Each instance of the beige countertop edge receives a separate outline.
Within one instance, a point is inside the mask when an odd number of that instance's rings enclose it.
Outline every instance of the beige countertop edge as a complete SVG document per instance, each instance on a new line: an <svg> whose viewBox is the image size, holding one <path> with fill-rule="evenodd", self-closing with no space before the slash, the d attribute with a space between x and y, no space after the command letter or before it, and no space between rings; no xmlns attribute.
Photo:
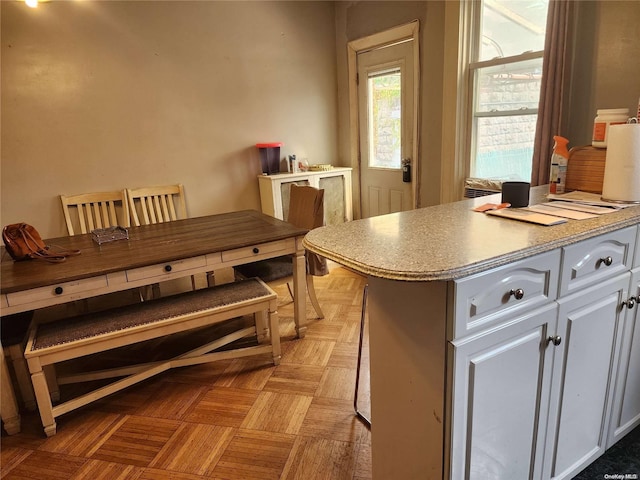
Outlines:
<svg viewBox="0 0 640 480"><path fill-rule="evenodd" d="M324 249L309 242L305 236L302 244L306 249L362 274L379 278L401 281L439 281L454 280L549 251L619 229L638 224L638 218L631 218L567 237L518 250L502 255L486 259L485 261L461 265L457 268L437 271L407 272L396 270L382 269L374 266L361 263L355 260Z"/></svg>

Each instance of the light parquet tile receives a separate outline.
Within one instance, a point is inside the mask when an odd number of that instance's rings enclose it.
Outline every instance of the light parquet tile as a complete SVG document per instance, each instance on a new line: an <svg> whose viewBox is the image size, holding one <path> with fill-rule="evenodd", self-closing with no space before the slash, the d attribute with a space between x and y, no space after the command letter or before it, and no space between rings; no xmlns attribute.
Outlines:
<svg viewBox="0 0 640 480"><path fill-rule="evenodd" d="M150 467L199 475L206 475L212 471L232 439L235 429L227 427L189 423L183 423L151 463Z"/></svg>
<svg viewBox="0 0 640 480"><path fill-rule="evenodd" d="M69 480L138 480L144 471L141 468L130 465L93 460L87 460L80 468Z"/></svg>
<svg viewBox="0 0 640 480"><path fill-rule="evenodd" d="M118 414L124 415L128 414L133 415L142 407L158 388L156 379L151 379L135 385L130 388L124 390L100 400L88 406L89 409L96 410L102 412L112 412ZM163 377L159 376L158 379Z"/></svg>
<svg viewBox="0 0 640 480"><path fill-rule="evenodd" d="M47 438L39 450L55 453L60 453L80 457L88 457L126 420L125 416L112 413L93 411L83 411L76 415L63 416L58 421L57 435Z"/></svg>
<svg viewBox="0 0 640 480"><path fill-rule="evenodd" d="M331 341L321 341L305 338L303 342L291 342L287 347L282 349L282 353L281 364L299 364L321 366L326 366L336 342Z"/></svg>
<svg viewBox="0 0 640 480"><path fill-rule="evenodd" d="M288 364L282 364L276 368L263 389L265 391L313 396L319 385L325 368L319 366Z"/></svg>
<svg viewBox="0 0 640 480"><path fill-rule="evenodd" d="M367 429L354 415L353 405L352 401L315 397L309 408L301 428L302 435L317 438L335 439L339 441L355 443L359 443L365 438Z"/></svg>
<svg viewBox="0 0 640 480"><path fill-rule="evenodd" d="M295 441L296 436L269 432L265 432L250 430L240 430L236 434L211 474L215 479L236 480L278 480L289 456Z"/></svg>
<svg viewBox="0 0 640 480"><path fill-rule="evenodd" d="M183 419L190 409L192 405L196 404L209 388L205 385L162 382L156 382L156 388L153 393L141 407L137 410L136 415L148 417L154 417L177 420Z"/></svg>
<svg viewBox="0 0 640 480"><path fill-rule="evenodd" d="M83 465L87 460L83 458L41 451L35 451L21 462L9 471L7 475L2 477L5 480L23 480L27 479L42 480L69 480Z"/></svg>
<svg viewBox="0 0 640 480"><path fill-rule="evenodd" d="M349 400L353 398L355 386L356 370L352 368L344 368L328 367L324 369L323 376L315 396L327 398Z"/></svg>
<svg viewBox="0 0 640 480"><path fill-rule="evenodd" d="M185 418L188 422L218 425L221 426L240 427L247 414L259 396L259 392L250 390L225 387L213 387L206 392Z"/></svg>
<svg viewBox="0 0 640 480"><path fill-rule="evenodd" d="M273 362L273 358L271 354L252 357L234 359L227 367L223 373L219 376L214 385L221 387L230 387L253 390L261 390L267 382L275 369Z"/></svg>
<svg viewBox="0 0 640 480"><path fill-rule="evenodd" d="M327 341L336 342L341 335L344 326L343 323L323 321L319 321L310 325L307 330L305 338L310 340Z"/></svg>
<svg viewBox="0 0 640 480"><path fill-rule="evenodd" d="M307 396L284 394L272 392L262 392L249 412L241 426L244 429L260 430L280 433L297 434L302 424L304 418L311 403L312 398Z"/></svg>
<svg viewBox="0 0 640 480"><path fill-rule="evenodd" d="M109 462L123 463L143 467L147 467L182 424L178 421L149 417L128 417L118 429L110 435L102 445L93 453L92 458Z"/></svg>
<svg viewBox="0 0 640 480"><path fill-rule="evenodd" d="M351 479L355 468L356 447L352 443L320 438L298 437L293 451L281 477L284 480L308 480Z"/></svg>
<svg viewBox="0 0 640 480"><path fill-rule="evenodd" d="M134 480L210 480L212 479L203 476L171 471L161 470L159 469L145 468L139 477Z"/></svg>
<svg viewBox="0 0 640 480"><path fill-rule="evenodd" d="M0 451L0 478L4 478L8 473L11 470L26 459L34 451L26 449L14 447L3 447Z"/></svg>
<svg viewBox="0 0 640 480"><path fill-rule="evenodd" d="M351 368L355 368L357 364L358 344L356 343L348 343L340 342L335 345L327 365L329 367Z"/></svg>

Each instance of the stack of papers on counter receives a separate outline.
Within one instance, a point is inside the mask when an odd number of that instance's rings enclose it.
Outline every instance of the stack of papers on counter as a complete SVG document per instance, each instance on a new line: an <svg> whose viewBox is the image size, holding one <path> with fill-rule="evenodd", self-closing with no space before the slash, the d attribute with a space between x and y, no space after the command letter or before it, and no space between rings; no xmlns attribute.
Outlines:
<svg viewBox="0 0 640 480"><path fill-rule="evenodd" d="M525 208L517 208L513 209L509 208L500 209L487 211L486 214L516 220L548 226L567 222L567 219L559 217L535 212Z"/></svg>
<svg viewBox="0 0 640 480"><path fill-rule="evenodd" d="M563 194L550 194L546 197L550 200L555 201L567 202L579 205L593 206L606 207L606 210L600 211L600 213L606 213L631 206L634 204L619 203L602 200L601 195L599 194L578 191L575 191Z"/></svg>
<svg viewBox="0 0 640 480"><path fill-rule="evenodd" d="M521 209L499 208L494 210L486 211L486 214L548 226L564 223L569 219L576 220L582 220L596 217L600 215L614 212L632 205L627 204L604 201L599 194L577 191L564 194L548 194L549 202L533 205Z"/></svg>

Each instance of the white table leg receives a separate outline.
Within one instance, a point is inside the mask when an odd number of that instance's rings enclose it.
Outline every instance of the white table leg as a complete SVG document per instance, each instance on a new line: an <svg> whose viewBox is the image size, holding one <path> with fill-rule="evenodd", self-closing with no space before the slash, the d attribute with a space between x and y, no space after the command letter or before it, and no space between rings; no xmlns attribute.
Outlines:
<svg viewBox="0 0 640 480"><path fill-rule="evenodd" d="M0 344L0 415L4 424L4 428L7 434L11 435L19 433L21 428L21 421L17 403L10 376L5 360L4 353Z"/></svg>

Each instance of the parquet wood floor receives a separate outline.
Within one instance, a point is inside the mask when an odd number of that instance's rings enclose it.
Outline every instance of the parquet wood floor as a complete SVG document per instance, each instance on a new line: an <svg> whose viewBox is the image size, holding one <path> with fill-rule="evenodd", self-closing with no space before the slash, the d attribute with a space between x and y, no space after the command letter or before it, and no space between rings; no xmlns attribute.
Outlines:
<svg viewBox="0 0 640 480"><path fill-rule="evenodd" d="M281 303L279 310L283 352L281 364L275 368L266 355L243 359L228 360L173 370L59 418L57 434L48 439L44 435L37 412L22 412L22 433L12 436L1 435L0 475L1 479L74 480L241 480L360 480L371 479L370 433L354 416L353 401L362 296L365 278L340 267L334 267L328 276L316 278L316 290L325 315L323 320L311 320L305 339L295 339L292 307L285 285L277 287ZM161 352L162 342L145 346ZM307 318L315 318L313 308L308 304ZM368 396L368 388L361 386L365 403ZM65 389L77 388L65 384L60 392L65 396Z"/></svg>

